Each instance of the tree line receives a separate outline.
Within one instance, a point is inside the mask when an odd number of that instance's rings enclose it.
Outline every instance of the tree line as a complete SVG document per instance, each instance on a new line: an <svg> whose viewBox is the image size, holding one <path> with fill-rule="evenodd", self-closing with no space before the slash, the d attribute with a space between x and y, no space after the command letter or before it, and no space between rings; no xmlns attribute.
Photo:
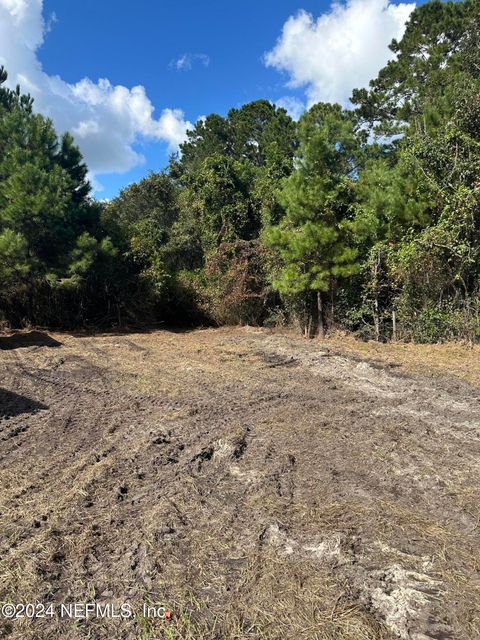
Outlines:
<svg viewBox="0 0 480 640"><path fill-rule="evenodd" d="M197 122L167 168L123 189L115 199L105 204L91 197L85 164L69 133L58 138L51 121L33 111L31 97L5 87L6 70L0 71L0 319L13 326L38 325L67 328L92 325L128 325L161 321L174 324L245 323L269 326L295 322L307 336L322 335L331 327L342 327L366 338L429 341L480 336L480 7L476 0L446 3L434 0L417 8L410 17L403 38L390 44L395 57L366 88L353 91L351 109L328 103L315 104L295 123L286 111L262 99L220 115L213 114Z"/></svg>

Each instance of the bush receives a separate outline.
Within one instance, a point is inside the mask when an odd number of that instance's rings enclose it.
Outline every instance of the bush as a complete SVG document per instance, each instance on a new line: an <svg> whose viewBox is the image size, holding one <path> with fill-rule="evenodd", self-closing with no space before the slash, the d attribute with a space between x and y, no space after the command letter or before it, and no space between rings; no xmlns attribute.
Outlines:
<svg viewBox="0 0 480 640"><path fill-rule="evenodd" d="M450 340L466 340L470 342L478 341L480 337L480 298L469 301L464 301L462 305L455 306L452 302L435 305L430 305L412 317L399 317L399 334L402 339L411 340L420 343L427 343L444 342Z"/></svg>

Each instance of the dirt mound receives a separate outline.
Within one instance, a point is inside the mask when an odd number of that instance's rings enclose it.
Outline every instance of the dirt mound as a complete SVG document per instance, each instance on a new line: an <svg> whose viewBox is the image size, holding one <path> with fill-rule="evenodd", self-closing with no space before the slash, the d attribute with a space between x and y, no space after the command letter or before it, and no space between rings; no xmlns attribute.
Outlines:
<svg viewBox="0 0 480 640"><path fill-rule="evenodd" d="M0 635L16 640L105 638L146 640L150 638L300 640L450 639L469 640L480 637L479 514L480 393L456 378L425 377L337 354L311 342L249 329L86 337L59 336L55 350L32 345L0 354L0 574L0 602L95 603L119 609L128 603L137 615L126 618L94 615L73 620L56 614L34 619L0 620ZM146 615L143 607L160 603L172 612L167 621Z"/></svg>
<svg viewBox="0 0 480 640"><path fill-rule="evenodd" d="M41 347L56 347L61 346L61 343L56 340L46 333L38 331L30 331L26 332L18 332L11 335L4 336L0 336L0 349L6 350L32 347L36 346Z"/></svg>

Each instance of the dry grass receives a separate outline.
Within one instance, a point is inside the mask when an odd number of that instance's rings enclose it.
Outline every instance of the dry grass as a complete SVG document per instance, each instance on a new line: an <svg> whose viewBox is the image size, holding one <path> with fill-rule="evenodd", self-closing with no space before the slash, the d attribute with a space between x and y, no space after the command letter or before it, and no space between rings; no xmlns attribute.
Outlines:
<svg viewBox="0 0 480 640"><path fill-rule="evenodd" d="M337 333L328 337L322 344L340 352L363 357L383 363L393 363L401 366L408 370L419 372L425 374L452 375L480 387L480 345L473 345L468 343L456 342L433 344L421 344L394 342L382 343L372 341L361 341L347 334Z"/></svg>
<svg viewBox="0 0 480 640"><path fill-rule="evenodd" d="M1 423L6 433L23 423L29 430L2 442L3 467L0 472L0 599L92 600L112 592L117 599L166 603L175 614L169 623L138 617L135 624L25 625L14 628L11 640L79 640L85 638L127 640L392 640L405 628L436 637L472 640L480 636L478 440L474 423L479 411L472 390L464 385L458 391L456 377L479 385L478 348L461 345L416 345L361 343L342 335L320 342L261 330L228 328L177 334L165 331L148 334L81 336L55 334L59 348L30 347L0 354L1 385L46 404L48 410L18 416ZM393 379L396 367L366 368L358 360L398 364L413 375ZM407 619L385 619L399 602ZM119 501L118 488L128 484L128 497ZM397 583L384 575L398 567ZM405 593L421 599L401 603Z"/></svg>

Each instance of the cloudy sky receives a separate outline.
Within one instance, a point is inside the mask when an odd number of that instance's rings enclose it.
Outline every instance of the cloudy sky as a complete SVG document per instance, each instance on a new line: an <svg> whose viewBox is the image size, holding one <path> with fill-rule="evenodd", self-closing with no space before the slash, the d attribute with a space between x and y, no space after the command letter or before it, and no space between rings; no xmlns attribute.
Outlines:
<svg viewBox="0 0 480 640"><path fill-rule="evenodd" d="M53 119L58 131L71 130L86 158L98 197L113 197L120 188L151 171L164 167L171 152L177 149L191 123L211 112L225 114L229 107L264 97L284 107L297 119L303 110L316 101L335 101L347 105L352 88L365 86L389 58L388 42L402 36L404 25L415 4L393 0L340 0L332 4L327 0L243 0L237 3L224 0L134 0L0 0L0 63L8 69L10 85L19 84L35 98L35 108Z"/></svg>

